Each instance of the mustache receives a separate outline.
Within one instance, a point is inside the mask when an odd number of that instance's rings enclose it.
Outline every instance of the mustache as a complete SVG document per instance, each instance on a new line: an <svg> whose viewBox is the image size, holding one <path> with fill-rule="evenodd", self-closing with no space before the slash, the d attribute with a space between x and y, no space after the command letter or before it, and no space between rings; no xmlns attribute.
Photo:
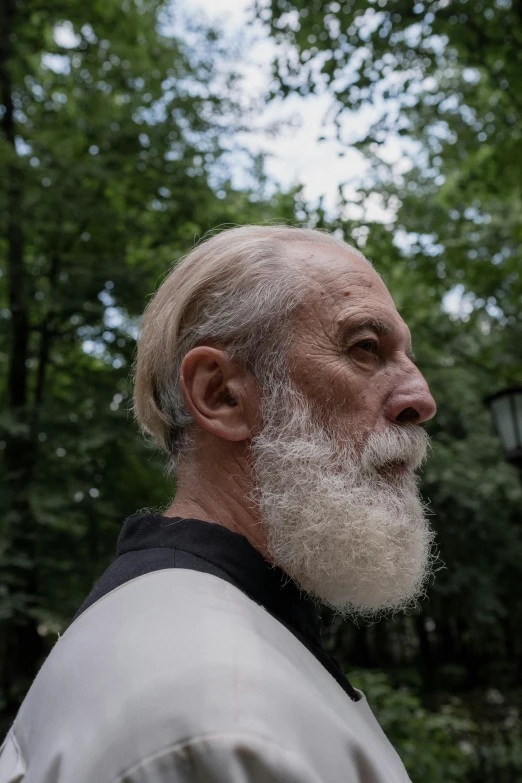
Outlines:
<svg viewBox="0 0 522 783"><path fill-rule="evenodd" d="M382 432L370 433L365 443L359 458L360 467L365 471L371 472L393 464L402 463L410 470L414 471L420 468L427 457L430 447L430 439L428 434L420 425L410 424L399 425L393 424L388 429Z"/></svg>

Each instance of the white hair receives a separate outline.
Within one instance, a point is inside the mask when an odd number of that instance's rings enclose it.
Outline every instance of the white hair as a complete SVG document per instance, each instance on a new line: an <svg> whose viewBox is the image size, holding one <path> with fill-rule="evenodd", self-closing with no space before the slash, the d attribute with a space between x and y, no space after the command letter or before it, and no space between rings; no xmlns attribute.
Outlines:
<svg viewBox="0 0 522 783"><path fill-rule="evenodd" d="M287 244L297 242L318 245L336 245L364 259L362 253L333 234L318 230L281 225L246 225L215 233L200 243L172 269L145 310L142 320L135 367L134 409L142 430L152 436L156 443L169 453L171 467L175 468L179 458L189 441L188 434L193 420L185 404L180 386L180 370L185 355L196 345L218 343L225 346L230 355L244 364L262 385L264 378L271 375L280 376L291 336L290 321L309 289L309 280L293 265L286 263L285 252Z"/></svg>
<svg viewBox="0 0 522 783"><path fill-rule="evenodd" d="M423 594L437 558L433 546L434 534L428 522L428 511L418 492L414 471L423 463L429 443L428 435L420 426L412 424L392 424L385 430L372 431L366 437L362 450L355 449L352 440L354 430L332 409L326 423L318 420L317 413L289 379L276 384L263 400L263 430L250 443L255 483L250 499L260 508L270 561L278 566L309 594L346 616L372 619L414 606ZM404 471L394 474L393 465L398 462L404 464Z"/></svg>

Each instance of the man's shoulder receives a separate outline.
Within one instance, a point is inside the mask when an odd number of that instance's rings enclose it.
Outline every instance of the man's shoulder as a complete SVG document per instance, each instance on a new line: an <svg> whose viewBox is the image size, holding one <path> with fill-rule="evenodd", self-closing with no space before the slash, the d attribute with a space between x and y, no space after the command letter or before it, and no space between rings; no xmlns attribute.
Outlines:
<svg viewBox="0 0 522 783"><path fill-rule="evenodd" d="M265 733L276 702L302 690L292 657L292 649L317 662L286 628L230 583L208 574L184 569L170 569L141 576L112 591L86 610L58 641L31 688L14 726L23 756L43 753L46 758L54 742L77 750L76 759L84 752L112 760L132 755L132 745L140 748L140 757L174 741L219 731L239 729Z"/></svg>
<svg viewBox="0 0 522 783"><path fill-rule="evenodd" d="M165 666L170 679L176 680L176 671L172 667L173 655L178 665L186 671L202 664L217 666L231 662L231 652L239 646L264 647L263 655L267 654L266 648L275 646L274 651L282 649L277 640L293 638L292 634L263 608L232 584L212 574L191 569L169 568L148 573L131 580L113 590L87 609L71 626L55 648L55 653L62 646L61 654L67 657L72 653L79 655L85 647L94 647L98 665L112 666L117 664L120 655L139 669L142 665L148 671L153 659L160 671ZM86 668L94 661L90 656L84 655ZM107 647L106 656L100 655L100 645Z"/></svg>
<svg viewBox="0 0 522 783"><path fill-rule="evenodd" d="M308 760L319 771L330 758L333 770L352 763L364 747L384 746L383 755L394 766L393 754L365 704L354 704L317 660L283 625L233 585L209 574L178 568L144 575L117 588L84 612L60 639L33 684L14 725L8 750L16 749L18 761L38 772L37 781L60 769L59 781L119 780L121 771L154 758L162 759L166 748L190 747L201 738L218 737L220 745L238 736L261 738L263 746L276 745Z"/></svg>
<svg viewBox="0 0 522 783"><path fill-rule="evenodd" d="M182 681L190 680L192 686L209 671L219 671L226 680L226 669L233 669L240 665L254 669L259 665L265 666L267 656L283 658L288 649L287 643L301 647L292 634L265 610L234 586L215 576L197 571L176 568L152 572L129 581L110 592L82 613L55 646L41 672L42 677L52 678L58 671L61 683L69 677L76 682L81 672L84 680L108 679L115 690L119 687L127 691L136 683L146 683L153 687L164 677L163 687L178 689Z"/></svg>

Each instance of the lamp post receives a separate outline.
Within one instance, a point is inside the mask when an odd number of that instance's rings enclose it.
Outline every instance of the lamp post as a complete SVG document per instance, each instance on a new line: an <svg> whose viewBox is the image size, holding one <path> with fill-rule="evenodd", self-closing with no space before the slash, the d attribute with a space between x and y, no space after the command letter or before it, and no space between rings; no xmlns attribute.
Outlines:
<svg viewBox="0 0 522 783"><path fill-rule="evenodd" d="M518 468L522 479L522 387L511 387L486 397L485 402L490 409L495 429L500 439L506 460Z"/></svg>

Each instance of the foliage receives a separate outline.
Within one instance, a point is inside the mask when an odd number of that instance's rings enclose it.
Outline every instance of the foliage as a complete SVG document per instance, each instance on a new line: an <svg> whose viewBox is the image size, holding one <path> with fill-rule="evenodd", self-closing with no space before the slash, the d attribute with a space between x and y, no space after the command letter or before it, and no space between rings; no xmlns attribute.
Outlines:
<svg viewBox="0 0 522 783"><path fill-rule="evenodd" d="M0 702L7 725L40 663L113 554L122 519L140 507L164 507L172 490L157 455L138 438L130 416L130 374L138 319L148 295L179 256L213 225L299 218L305 223L341 232L361 245L383 276L413 334L415 352L440 408L429 427L434 451L422 477L422 491L431 504L443 564L423 603L409 614L359 628L329 617L328 645L349 673L355 668L386 670L386 677L371 670L356 677L416 780L515 781L520 775L520 661L522 657L522 607L517 597L522 574L521 490L515 473L504 461L482 400L489 391L522 381L520 241L521 123L520 47L522 24L519 7L507 2L334 2L287 0L258 3L258 10L281 45L274 71L280 93L328 90L335 108L338 137L349 144L348 128L361 127L358 110L370 106L374 122L354 141L372 163L356 197L341 197L337 215L302 203L300 192L268 194L261 161L253 161L250 189L234 190L228 172L235 131L249 125L232 55L216 31L197 25L183 31L179 9L159 0L43 3L8 1L0 5L0 265L0 549ZM385 219L371 219L370 203L380 202ZM389 156L390 138L403 150L397 161ZM495 707L490 698L497 690L510 698Z"/></svg>
<svg viewBox="0 0 522 783"><path fill-rule="evenodd" d="M472 783L491 779L500 783L518 780L522 771L522 739L520 713L516 708L505 706L503 697L498 690L490 689L485 700L490 712L486 714L478 712L471 719L469 706L465 706L460 698L450 697L435 710L424 706L421 699L411 687L397 686L388 675L379 671L360 671L350 674L351 683L363 691L377 719L402 759L412 780L427 783Z"/></svg>
<svg viewBox="0 0 522 783"><path fill-rule="evenodd" d="M387 675L381 672L362 671L349 674L351 682L364 693L377 719L399 754L412 780L427 783L468 782L473 762L469 752L470 744L468 737L475 731L475 727L468 717L460 713L457 707L447 704L443 710L434 712L425 708L418 697L408 689L393 687Z"/></svg>
<svg viewBox="0 0 522 783"><path fill-rule="evenodd" d="M257 0L257 10L280 45L273 70L281 93L325 91L331 96L340 140L362 148L373 163L368 179L355 200L364 206L370 193L388 209L396 243L407 253L410 269L419 269L435 297L459 284L469 294L465 305L494 314L514 330L514 346L520 338L521 254L521 205L522 157L520 153L522 114L522 14L519 3L457 0L419 2L360 0L341 2L293 0ZM390 165L389 144L402 141L399 165ZM374 120L356 139L352 128L366 128L358 112L362 107ZM369 231L365 215L360 225L365 236Z"/></svg>
<svg viewBox="0 0 522 783"><path fill-rule="evenodd" d="M256 6L279 45L273 70L280 93L327 91L335 108L338 137L348 145L350 128L365 126L358 111L363 107L374 119L356 142L371 164L367 178L354 198L342 201L331 225L356 238L383 275L413 335L418 362L438 403L438 416L427 426L433 439L433 454L422 477L423 494L430 500L443 568L438 573L417 613L364 630L341 626L332 632L335 653L348 664L415 667L427 692L448 687L463 691L493 682L513 688L518 681L522 645L520 605L516 597L521 575L522 536L520 526L521 492L513 469L505 464L482 399L502 386L522 384L522 304L520 190L522 159L520 136L522 89L519 64L522 21L519 5L509 2L391 2L273 0ZM372 220L370 206L378 200L386 217ZM392 141L402 152L394 161L390 155Z"/></svg>
<svg viewBox="0 0 522 783"><path fill-rule="evenodd" d="M0 696L7 718L12 715L56 634L64 628L111 557L123 517L143 506L163 506L172 491L157 456L138 439L130 414L129 379L138 317L159 280L196 239L217 224L292 216L294 195L266 197L259 161L253 161L251 178L257 192L233 190L223 161L233 148L232 135L246 119L230 55L214 31L197 25L176 36L171 30L183 28L179 11L160 0L121 3L111 0L86 5L73 0L50 5L32 1L3 3L0 24L0 74L1 98L0 175L4 186L0 193L0 401L1 517Z"/></svg>
<svg viewBox="0 0 522 783"><path fill-rule="evenodd" d="M427 698L443 693L457 694L470 706L493 685L512 694L513 709L520 710L521 608L517 596L522 572L521 490L514 470L505 464L482 399L503 386L522 384L522 309L521 204L522 18L519 4L508 2L407 2L259 0L256 10L279 45L273 68L279 94L325 92L330 96L338 140L363 151L370 164L366 178L354 196L342 187L339 211L330 224L356 239L383 275L413 335L418 362L438 403L438 416L428 425L434 448L422 478L422 489L432 508L442 564L424 602L409 615L383 621L374 626L357 628L332 620L328 644L345 666L375 666L394 674L394 682L409 682ZM495 737L505 716L477 721L476 772L480 780L518 780L520 744ZM376 202L384 218L371 218Z"/></svg>

